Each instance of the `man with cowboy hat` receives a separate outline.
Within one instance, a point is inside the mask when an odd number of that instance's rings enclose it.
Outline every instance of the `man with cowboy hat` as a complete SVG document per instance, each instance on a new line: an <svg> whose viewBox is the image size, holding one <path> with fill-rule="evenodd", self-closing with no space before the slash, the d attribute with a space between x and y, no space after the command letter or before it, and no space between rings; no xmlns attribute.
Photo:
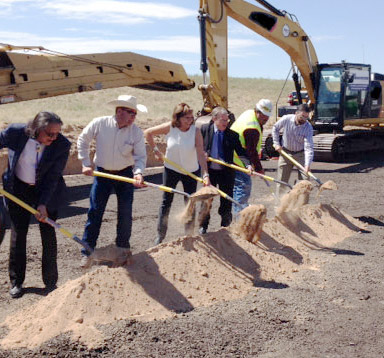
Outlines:
<svg viewBox="0 0 384 358"><path fill-rule="evenodd" d="M143 132L134 122L138 110L142 112L147 112L147 108L143 105L137 103L136 97L128 95L121 95L116 99L107 103L115 108L115 115L95 118L84 128L77 141L78 157L82 162L82 173L89 176L93 176L93 168L101 172L137 179L134 186L139 187L143 185L143 173L146 163L146 150ZM116 246L125 249L129 250L130 246L129 242L131 234L132 220L133 186L128 183L95 176L92 186L90 196L90 207L88 211L88 218L82 238L91 248L95 248L100 229L105 208L110 195L114 190L117 196L118 208ZM90 158L90 144L94 138L96 142L96 150L92 166ZM83 267L87 262L86 251L82 250L83 257L81 263Z"/></svg>
<svg viewBox="0 0 384 358"><path fill-rule="evenodd" d="M230 128L239 134L239 139L248 156L255 171L264 174L264 172L260 160L263 127L267 122L272 113L272 102L268 99L261 99L256 103L255 108L243 112ZM245 206L248 204L249 196L250 198L252 184L250 175L236 170L233 194L233 198ZM240 154L235 152L234 157L234 164L244 167L243 162L239 159L238 154ZM242 208L233 204L233 210L236 216Z"/></svg>

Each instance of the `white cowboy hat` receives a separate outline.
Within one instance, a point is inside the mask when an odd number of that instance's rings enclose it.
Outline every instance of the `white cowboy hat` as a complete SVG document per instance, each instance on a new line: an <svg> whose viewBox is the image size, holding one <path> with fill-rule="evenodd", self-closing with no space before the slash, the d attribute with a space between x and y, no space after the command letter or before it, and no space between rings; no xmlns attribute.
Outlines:
<svg viewBox="0 0 384 358"><path fill-rule="evenodd" d="M108 103L116 108L121 107L133 109L137 111L138 110L141 112L148 113L147 107L141 104L137 104L137 100L136 97L129 95L120 95L117 100L113 100L108 102Z"/></svg>
<svg viewBox="0 0 384 358"><path fill-rule="evenodd" d="M265 115L269 117L271 116L272 112L272 102L268 99L261 99L256 105L256 109Z"/></svg>

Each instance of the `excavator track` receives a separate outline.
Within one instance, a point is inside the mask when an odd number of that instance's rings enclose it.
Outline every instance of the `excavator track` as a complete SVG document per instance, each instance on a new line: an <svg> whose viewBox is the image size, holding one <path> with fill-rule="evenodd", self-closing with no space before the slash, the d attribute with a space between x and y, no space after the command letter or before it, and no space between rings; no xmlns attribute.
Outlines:
<svg viewBox="0 0 384 358"><path fill-rule="evenodd" d="M354 156L360 156L365 153L375 151L384 150L384 130L379 129L365 130L360 129L358 130L351 130L336 134L328 133L318 134L314 136L314 144L315 160L324 161L335 161L337 162L344 161Z"/></svg>
<svg viewBox="0 0 384 358"><path fill-rule="evenodd" d="M313 137L314 145L314 160L319 161L329 161L342 162L354 156L360 156L365 153L373 151L384 151L384 130L378 129L360 130L351 130L338 133L325 133L317 134ZM265 130L263 136L263 141L262 145L264 157L275 157L279 154L273 149L273 142L271 134L271 130Z"/></svg>

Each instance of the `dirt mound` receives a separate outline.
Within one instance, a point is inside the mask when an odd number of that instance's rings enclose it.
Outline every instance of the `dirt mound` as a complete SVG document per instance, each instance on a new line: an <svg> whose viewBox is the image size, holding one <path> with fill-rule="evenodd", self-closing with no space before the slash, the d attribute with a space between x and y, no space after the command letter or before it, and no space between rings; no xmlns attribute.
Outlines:
<svg viewBox="0 0 384 358"><path fill-rule="evenodd" d="M251 205L247 207L240 212L238 221L234 225L236 232L244 239L250 242L256 243L260 238L263 226L266 220L266 215L267 211L264 205Z"/></svg>
<svg viewBox="0 0 384 358"><path fill-rule="evenodd" d="M332 250L331 246L363 228L361 223L332 206L319 204L303 206L300 210L293 212L286 212L277 217L265 222L260 241L255 245L233 234L230 230L224 229L208 234L203 237L185 237L169 243L164 243L156 247L133 256L132 266L116 268L99 267L75 280L69 281L35 304L6 319L3 324L9 326L9 334L0 343L5 348L10 349L24 346L30 348L35 347L47 340L63 332L72 331L74 339L82 341L92 347L102 343L103 338L96 325L110 323L117 320L126 319L148 320L165 318L180 312L191 311L194 307L211 305L219 301L236 299L244 296L251 290L255 283L278 278L283 276L287 278L301 266L306 267L308 250L314 248Z"/></svg>
<svg viewBox="0 0 384 358"><path fill-rule="evenodd" d="M309 197L310 193L313 188L312 184L307 180L302 180L295 185L292 190L285 194L281 199L279 207L277 207L275 211L277 216L284 212L289 211L295 210L309 203Z"/></svg>

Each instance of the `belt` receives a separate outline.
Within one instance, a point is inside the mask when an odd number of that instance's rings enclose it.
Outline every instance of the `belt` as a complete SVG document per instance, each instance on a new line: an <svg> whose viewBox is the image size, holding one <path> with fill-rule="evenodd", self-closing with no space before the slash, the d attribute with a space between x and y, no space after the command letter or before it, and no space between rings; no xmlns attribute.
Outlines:
<svg viewBox="0 0 384 358"><path fill-rule="evenodd" d="M304 152L304 149L299 151L291 151L285 148L283 148L284 150L285 151L290 154L295 154L299 153Z"/></svg>
<svg viewBox="0 0 384 358"><path fill-rule="evenodd" d="M21 184L32 187L36 187L35 186L34 182L33 184L27 183L23 181L19 178L16 176L15 175L15 179L21 183Z"/></svg>
<svg viewBox="0 0 384 358"><path fill-rule="evenodd" d="M118 170L111 170L105 169L101 167L98 167L99 171L104 172L106 173L115 175L121 173L121 172L126 170L129 169L133 169L133 166L128 166L128 167Z"/></svg>

